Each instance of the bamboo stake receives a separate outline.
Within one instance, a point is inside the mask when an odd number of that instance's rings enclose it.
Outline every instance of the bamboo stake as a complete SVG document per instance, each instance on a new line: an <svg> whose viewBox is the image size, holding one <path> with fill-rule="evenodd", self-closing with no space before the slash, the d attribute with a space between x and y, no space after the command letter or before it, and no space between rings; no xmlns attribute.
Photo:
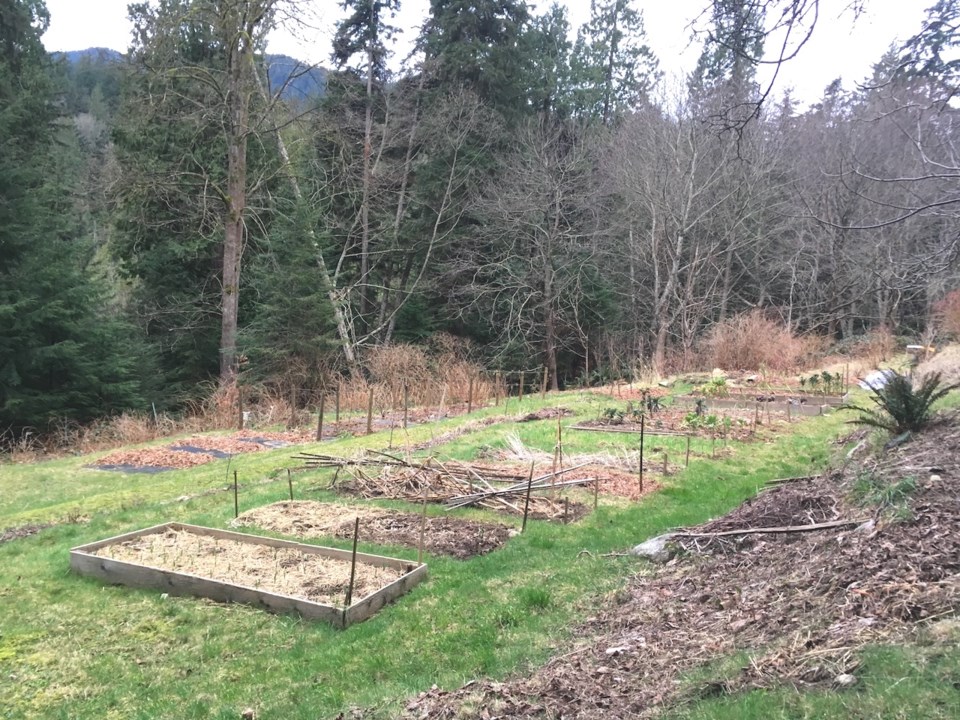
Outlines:
<svg viewBox="0 0 960 720"><path fill-rule="evenodd" d="M644 440L645 421L643 415L641 415L640 447L639 462L639 492L642 494L644 488L643 473Z"/></svg>
<svg viewBox="0 0 960 720"><path fill-rule="evenodd" d="M335 422L339 425L340 417L340 406L341 394L342 380L339 380L338 383L335 396Z"/></svg>
<svg viewBox="0 0 960 720"><path fill-rule="evenodd" d="M598 475L594 483L594 510L597 510L598 506L598 500L599 488L600 480Z"/></svg>
<svg viewBox="0 0 960 720"><path fill-rule="evenodd" d="M287 475L290 501L293 501L294 499L293 491L292 476L290 468L287 468Z"/></svg>
<svg viewBox="0 0 960 720"><path fill-rule="evenodd" d="M238 496L238 474L237 470L234 470L234 480L233 487L234 495L235 517L236 519L239 515Z"/></svg>
<svg viewBox="0 0 960 720"><path fill-rule="evenodd" d="M405 383L403 387L403 429L406 430L408 426L408 418L409 396L409 389L407 384Z"/></svg>
<svg viewBox="0 0 960 720"><path fill-rule="evenodd" d="M525 501L521 533L524 532L526 527L529 509L530 496L532 487L535 463L535 461L531 461L531 465Z"/></svg>
<svg viewBox="0 0 960 720"><path fill-rule="evenodd" d="M688 434L686 437L686 451L685 464L685 468L689 466L690 453L691 443L691 436Z"/></svg>
<svg viewBox="0 0 960 720"><path fill-rule="evenodd" d="M548 370L547 366L544 366L543 371L543 376L541 386L541 401L545 400L546 393L547 389L548 375Z"/></svg>
<svg viewBox="0 0 960 720"><path fill-rule="evenodd" d="M788 424L792 422L791 411L791 403L788 398L788 400L786 404L786 410Z"/></svg>
<svg viewBox="0 0 960 720"><path fill-rule="evenodd" d="M500 393L501 375L499 369L495 374L494 379L495 403L495 407L499 406L500 397Z"/></svg>
<svg viewBox="0 0 960 720"><path fill-rule="evenodd" d="M468 405L467 414L471 414L473 407L473 400L474 382L474 378L472 374L469 379L468 398Z"/></svg>
<svg viewBox="0 0 960 720"><path fill-rule="evenodd" d="M347 592L345 605L348 609L352 602L352 596L354 587L358 539L359 527L359 516L355 520L355 528L353 540L351 564L351 571L349 584Z"/></svg>
<svg viewBox="0 0 960 720"><path fill-rule="evenodd" d="M323 426L324 414L325 396L321 394L319 406L318 417L318 423L316 437L316 441L322 441Z"/></svg>
<svg viewBox="0 0 960 720"><path fill-rule="evenodd" d="M518 404L522 404L524 385L524 376L525 374L522 370L519 377Z"/></svg>
<svg viewBox="0 0 960 720"><path fill-rule="evenodd" d="M366 434L368 435L372 433L372 420L373 404L374 392L373 387L370 387L368 394L367 419L366 426Z"/></svg>

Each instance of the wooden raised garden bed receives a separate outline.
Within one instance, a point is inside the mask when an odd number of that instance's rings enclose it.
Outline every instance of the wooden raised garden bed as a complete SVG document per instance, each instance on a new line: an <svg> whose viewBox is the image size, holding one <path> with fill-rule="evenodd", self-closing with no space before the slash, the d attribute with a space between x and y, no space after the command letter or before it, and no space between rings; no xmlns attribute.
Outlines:
<svg viewBox="0 0 960 720"><path fill-rule="evenodd" d="M427 577L427 566L399 559L361 553L356 553L356 572L352 579L350 551L179 523L167 523L70 549L70 566L75 572L116 584L160 590L173 595L196 596L223 602L237 602L261 607L275 613L297 612L304 618L326 620L340 629L369 618L385 605L406 593ZM354 600L346 607L345 599L352 580Z"/></svg>

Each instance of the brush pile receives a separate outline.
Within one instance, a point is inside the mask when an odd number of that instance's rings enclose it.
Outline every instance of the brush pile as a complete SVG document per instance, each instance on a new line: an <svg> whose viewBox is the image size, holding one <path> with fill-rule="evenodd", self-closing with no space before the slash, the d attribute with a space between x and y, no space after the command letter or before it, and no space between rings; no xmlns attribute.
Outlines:
<svg viewBox="0 0 960 720"><path fill-rule="evenodd" d="M506 469L488 465L476 465L453 460L441 461L437 459L409 460L376 451L369 452L353 459L310 453L300 453L294 459L304 460L307 468L336 468L333 487L342 492L366 498L388 498L417 503L424 502L443 505L449 510L463 507L474 506L508 514L523 515L528 489L530 494L528 516L537 519L573 521L586 514L586 507L558 496L563 489L595 483L594 477L563 481L562 476L581 467L576 466L534 477L517 473L516 469ZM343 471L350 477L345 482L339 478ZM539 494L550 490L551 496Z"/></svg>

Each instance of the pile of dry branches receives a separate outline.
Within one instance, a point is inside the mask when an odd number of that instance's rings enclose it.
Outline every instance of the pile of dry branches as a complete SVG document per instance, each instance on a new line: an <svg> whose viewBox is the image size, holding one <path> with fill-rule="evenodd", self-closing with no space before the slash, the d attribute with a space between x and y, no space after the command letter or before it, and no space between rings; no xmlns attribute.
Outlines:
<svg viewBox="0 0 960 720"><path fill-rule="evenodd" d="M561 476L582 466L570 467L536 477L520 475L514 470L501 469L484 465L474 465L454 460L441 461L435 458L409 460L377 451L368 451L363 456L348 458L302 452L293 458L305 461L307 468L335 468L334 485L337 489L367 498L385 498L444 504L448 510L462 507L475 506L501 512L523 515L529 492L528 516L542 519L575 519L583 514L581 506L572 507L568 501L556 495L556 491L568 487L593 483L595 479L560 480ZM345 482L339 479L342 470L351 478ZM555 491L553 497L537 494L544 491Z"/></svg>

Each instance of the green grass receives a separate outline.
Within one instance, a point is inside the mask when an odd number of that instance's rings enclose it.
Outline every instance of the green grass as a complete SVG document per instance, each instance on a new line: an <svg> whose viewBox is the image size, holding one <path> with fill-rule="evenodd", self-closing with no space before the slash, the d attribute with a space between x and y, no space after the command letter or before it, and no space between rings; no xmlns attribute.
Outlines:
<svg viewBox="0 0 960 720"><path fill-rule="evenodd" d="M695 444L691 466L641 503L603 502L599 510L573 526L535 522L499 552L465 561L429 556L430 579L371 619L344 631L251 608L111 586L70 574L67 553L70 547L171 519L224 528L234 516L232 494L222 491L179 501L175 498L224 487L236 468L242 485L241 510L287 498L285 467L297 466L289 450L265 452L162 475L131 475L83 469L92 458L69 458L30 465L0 465L0 527L87 518L89 522L57 525L33 537L0 545L0 717L12 718L236 718L245 707L254 707L262 720L331 717L352 707L375 708L382 717L392 717L408 698L434 684L450 688L482 676L500 678L530 670L576 640L570 634L578 621L612 603L618 587L646 567L628 558L601 558L671 528L703 521L726 512L775 477L803 474L828 462L833 438L844 429L842 416L834 415L793 424L790 434L746 445L731 443L732 455L710 460L710 443ZM468 459L487 449L504 448L507 433L516 433L526 445L551 452L555 443L556 420L486 426L433 452ZM639 441L632 436L567 432L563 435L566 453L617 452ZM323 452L346 455L360 447L386 447L387 431L373 436L322 443ZM329 498L326 473L295 474L297 497ZM591 419L605 400L570 392L543 404L566 404ZM467 420L458 418L409 430L412 443L449 431ZM361 544L361 549L414 559L416 550ZM676 463L682 458L682 439L655 438ZM503 414L503 406L479 411L470 418ZM542 406L538 398L527 398L522 412ZM463 517L491 517L478 511L461 511ZM327 539L322 544L347 547L346 541ZM774 696L773 707L793 696ZM517 415L515 399L507 414Z"/></svg>

